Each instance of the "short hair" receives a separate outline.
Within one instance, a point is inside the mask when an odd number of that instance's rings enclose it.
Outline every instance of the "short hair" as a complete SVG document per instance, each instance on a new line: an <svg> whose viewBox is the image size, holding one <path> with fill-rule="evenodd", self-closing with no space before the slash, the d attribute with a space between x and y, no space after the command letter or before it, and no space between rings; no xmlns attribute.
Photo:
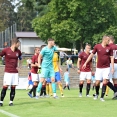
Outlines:
<svg viewBox="0 0 117 117"><path fill-rule="evenodd" d="M103 40L108 37L110 36L105 35L102 37L102 41Z"/></svg>
<svg viewBox="0 0 117 117"><path fill-rule="evenodd" d="M68 68L66 68L66 71L68 71Z"/></svg>
<svg viewBox="0 0 117 117"><path fill-rule="evenodd" d="M40 51L40 47L35 47L34 49L34 53L38 48Z"/></svg>
<svg viewBox="0 0 117 117"><path fill-rule="evenodd" d="M111 35L109 36L110 40L114 42L115 41L114 36Z"/></svg>
<svg viewBox="0 0 117 117"><path fill-rule="evenodd" d="M50 41L54 41L54 39L50 38L48 38L48 43Z"/></svg>
<svg viewBox="0 0 117 117"><path fill-rule="evenodd" d="M91 48L91 44L88 44L88 43L84 46L87 47L85 46L90 46Z"/></svg>
<svg viewBox="0 0 117 117"><path fill-rule="evenodd" d="M11 45L16 44L20 42L19 39L15 38L14 37L11 41Z"/></svg>

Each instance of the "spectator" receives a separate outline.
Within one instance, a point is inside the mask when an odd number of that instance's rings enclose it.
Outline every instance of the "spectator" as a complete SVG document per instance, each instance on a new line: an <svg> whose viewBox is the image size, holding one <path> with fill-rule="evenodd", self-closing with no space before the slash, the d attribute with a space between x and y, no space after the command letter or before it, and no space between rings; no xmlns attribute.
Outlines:
<svg viewBox="0 0 117 117"><path fill-rule="evenodd" d="M68 72L70 68L73 68L74 69L73 63L70 57L69 57L67 61L66 62L68 70Z"/></svg>
<svg viewBox="0 0 117 117"><path fill-rule="evenodd" d="M65 60L64 61L65 56L69 56L65 53L66 52L60 51L60 54L61 66Z"/></svg>

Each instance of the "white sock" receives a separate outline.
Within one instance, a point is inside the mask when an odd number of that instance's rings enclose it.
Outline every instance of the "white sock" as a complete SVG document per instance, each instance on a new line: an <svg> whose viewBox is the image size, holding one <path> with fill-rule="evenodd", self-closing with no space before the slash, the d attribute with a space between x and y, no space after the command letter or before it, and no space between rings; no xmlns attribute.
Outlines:
<svg viewBox="0 0 117 117"><path fill-rule="evenodd" d="M0 103L3 103L3 101L0 101Z"/></svg>
<svg viewBox="0 0 117 117"><path fill-rule="evenodd" d="M8 103L13 103L13 101L11 101Z"/></svg>
<svg viewBox="0 0 117 117"><path fill-rule="evenodd" d="M36 96L39 96L39 93L37 91Z"/></svg>
<svg viewBox="0 0 117 117"><path fill-rule="evenodd" d="M53 96L56 97L56 93L53 93Z"/></svg>

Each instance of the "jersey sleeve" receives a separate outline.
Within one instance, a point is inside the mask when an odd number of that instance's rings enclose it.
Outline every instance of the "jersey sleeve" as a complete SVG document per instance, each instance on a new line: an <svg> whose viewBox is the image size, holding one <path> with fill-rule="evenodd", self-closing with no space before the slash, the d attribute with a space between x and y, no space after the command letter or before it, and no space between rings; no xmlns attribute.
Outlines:
<svg viewBox="0 0 117 117"><path fill-rule="evenodd" d="M80 53L78 58L82 59L82 53Z"/></svg>
<svg viewBox="0 0 117 117"><path fill-rule="evenodd" d="M19 60L22 60L22 54L20 50L19 51Z"/></svg>
<svg viewBox="0 0 117 117"><path fill-rule="evenodd" d="M95 45L93 50L92 52L94 55L97 51L97 45Z"/></svg>
<svg viewBox="0 0 117 117"><path fill-rule="evenodd" d="M35 57L33 56L31 60L33 61L31 63L35 64Z"/></svg>
<svg viewBox="0 0 117 117"><path fill-rule="evenodd" d="M55 52L56 51L59 49L55 46L53 47Z"/></svg>
<svg viewBox="0 0 117 117"><path fill-rule="evenodd" d="M0 56L4 56L6 53L6 49L3 49L1 53L0 52Z"/></svg>

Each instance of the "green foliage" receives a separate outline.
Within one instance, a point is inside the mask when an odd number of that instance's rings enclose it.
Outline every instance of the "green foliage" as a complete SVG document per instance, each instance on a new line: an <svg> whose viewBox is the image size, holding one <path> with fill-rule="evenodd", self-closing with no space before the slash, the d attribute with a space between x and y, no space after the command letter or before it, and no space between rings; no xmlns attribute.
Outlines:
<svg viewBox="0 0 117 117"><path fill-rule="evenodd" d="M36 18L37 19L33 20L33 25L32 25L39 37L46 41L49 37L55 38L56 42L61 46L63 42L65 47L66 45L67 47L66 42L71 43L75 42L79 40L80 41L80 45L82 48L84 44L88 42L88 43L95 44L93 43L98 43L102 37L103 34L109 29L117 24L116 20L117 18L116 14L117 10L116 5L114 0L105 0L107 1L99 0L100 1L94 0L81 0L51 0L51 1L48 6L49 10L44 16ZM71 46L72 48L72 43Z"/></svg>
<svg viewBox="0 0 117 117"><path fill-rule="evenodd" d="M13 0L0 0L0 32L6 30L4 29L10 26L14 23L15 23L15 15L16 15L14 11L15 6L11 3Z"/></svg>

